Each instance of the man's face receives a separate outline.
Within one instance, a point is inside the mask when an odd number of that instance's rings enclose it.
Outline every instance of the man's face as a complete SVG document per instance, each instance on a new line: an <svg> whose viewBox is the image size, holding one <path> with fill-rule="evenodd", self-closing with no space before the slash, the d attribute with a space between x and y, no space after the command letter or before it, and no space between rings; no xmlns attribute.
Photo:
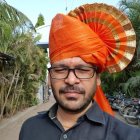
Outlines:
<svg viewBox="0 0 140 140"><path fill-rule="evenodd" d="M97 79L98 77L96 73L97 72L95 72L93 77L88 79L81 79L77 78L72 70L69 73L68 77L63 79L54 79L50 77L51 86L53 91L54 96L57 102L61 108L67 111L72 112L80 112L86 108L92 101L92 99L95 93L97 83ZM59 61L52 64L52 67L64 67L72 69L77 68L83 68L82 70L84 70L82 75L80 76L84 76L84 73L90 73L87 69L83 69L85 68L92 67L92 65L85 62L80 58L78 57L72 57L74 58L70 58ZM61 70L60 68L60 72L58 68L58 73L59 71L61 75ZM63 71L62 69L62 73L63 75ZM94 70L93 71L94 73Z"/></svg>

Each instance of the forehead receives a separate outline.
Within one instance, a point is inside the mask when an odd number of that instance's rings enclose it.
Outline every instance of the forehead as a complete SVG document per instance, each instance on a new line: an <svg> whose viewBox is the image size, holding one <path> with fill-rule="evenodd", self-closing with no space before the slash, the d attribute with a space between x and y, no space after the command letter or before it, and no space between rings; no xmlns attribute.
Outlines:
<svg viewBox="0 0 140 140"><path fill-rule="evenodd" d="M79 57L71 57L73 58L69 58L58 61L53 63L52 66L60 66L58 65L62 66L60 65L69 66L76 66L81 65L88 66L92 66L92 65L87 63L84 61Z"/></svg>

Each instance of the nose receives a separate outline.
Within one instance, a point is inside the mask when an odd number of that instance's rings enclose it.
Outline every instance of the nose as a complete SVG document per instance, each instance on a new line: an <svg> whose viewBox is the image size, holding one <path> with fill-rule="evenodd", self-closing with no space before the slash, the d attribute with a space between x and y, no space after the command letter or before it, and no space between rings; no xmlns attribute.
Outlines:
<svg viewBox="0 0 140 140"><path fill-rule="evenodd" d="M75 76L74 71L70 71L68 76L65 80L65 84L66 83L70 85L78 84L80 81L80 79Z"/></svg>

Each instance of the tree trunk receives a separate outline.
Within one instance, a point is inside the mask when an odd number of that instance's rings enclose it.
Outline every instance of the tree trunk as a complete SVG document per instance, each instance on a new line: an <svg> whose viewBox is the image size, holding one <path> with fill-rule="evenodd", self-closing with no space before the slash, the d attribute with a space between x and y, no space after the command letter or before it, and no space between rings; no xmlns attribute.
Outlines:
<svg viewBox="0 0 140 140"><path fill-rule="evenodd" d="M4 103L2 107L0 115L0 119L4 118L3 117L4 110L9 96L11 91L12 86L14 82L17 71L17 70L16 68L11 82L10 86L8 90L8 92L5 99Z"/></svg>

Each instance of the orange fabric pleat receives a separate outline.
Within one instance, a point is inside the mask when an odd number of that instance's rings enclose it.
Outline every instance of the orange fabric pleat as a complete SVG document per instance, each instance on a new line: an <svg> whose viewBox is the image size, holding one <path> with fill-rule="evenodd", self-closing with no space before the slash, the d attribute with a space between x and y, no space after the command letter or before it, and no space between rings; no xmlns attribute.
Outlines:
<svg viewBox="0 0 140 140"><path fill-rule="evenodd" d="M68 58L75 57L79 56L78 57L82 58L85 62L94 64L94 65L98 66L98 71L100 72L105 70L106 66L106 60L108 56L108 48L107 46L95 32L93 32L89 26L77 19L69 16L66 16L62 14L57 14L52 21L50 32L49 41L50 51L49 49L51 63L62 60Z"/></svg>
<svg viewBox="0 0 140 140"><path fill-rule="evenodd" d="M68 13L69 16L77 18L77 19L86 24L92 29L106 45L108 51L107 60L105 65L106 69L109 73L113 73L121 71L129 64L133 57L135 51L136 45L136 37L135 32L129 19L123 12L113 6L102 3L94 3L92 4L85 4L78 7Z"/></svg>
<svg viewBox="0 0 140 140"><path fill-rule="evenodd" d="M94 99L98 104L102 110L113 116L114 116L114 114L113 110L112 110L110 105L107 99L104 94L100 85L97 86L97 87L95 96L93 97Z"/></svg>

